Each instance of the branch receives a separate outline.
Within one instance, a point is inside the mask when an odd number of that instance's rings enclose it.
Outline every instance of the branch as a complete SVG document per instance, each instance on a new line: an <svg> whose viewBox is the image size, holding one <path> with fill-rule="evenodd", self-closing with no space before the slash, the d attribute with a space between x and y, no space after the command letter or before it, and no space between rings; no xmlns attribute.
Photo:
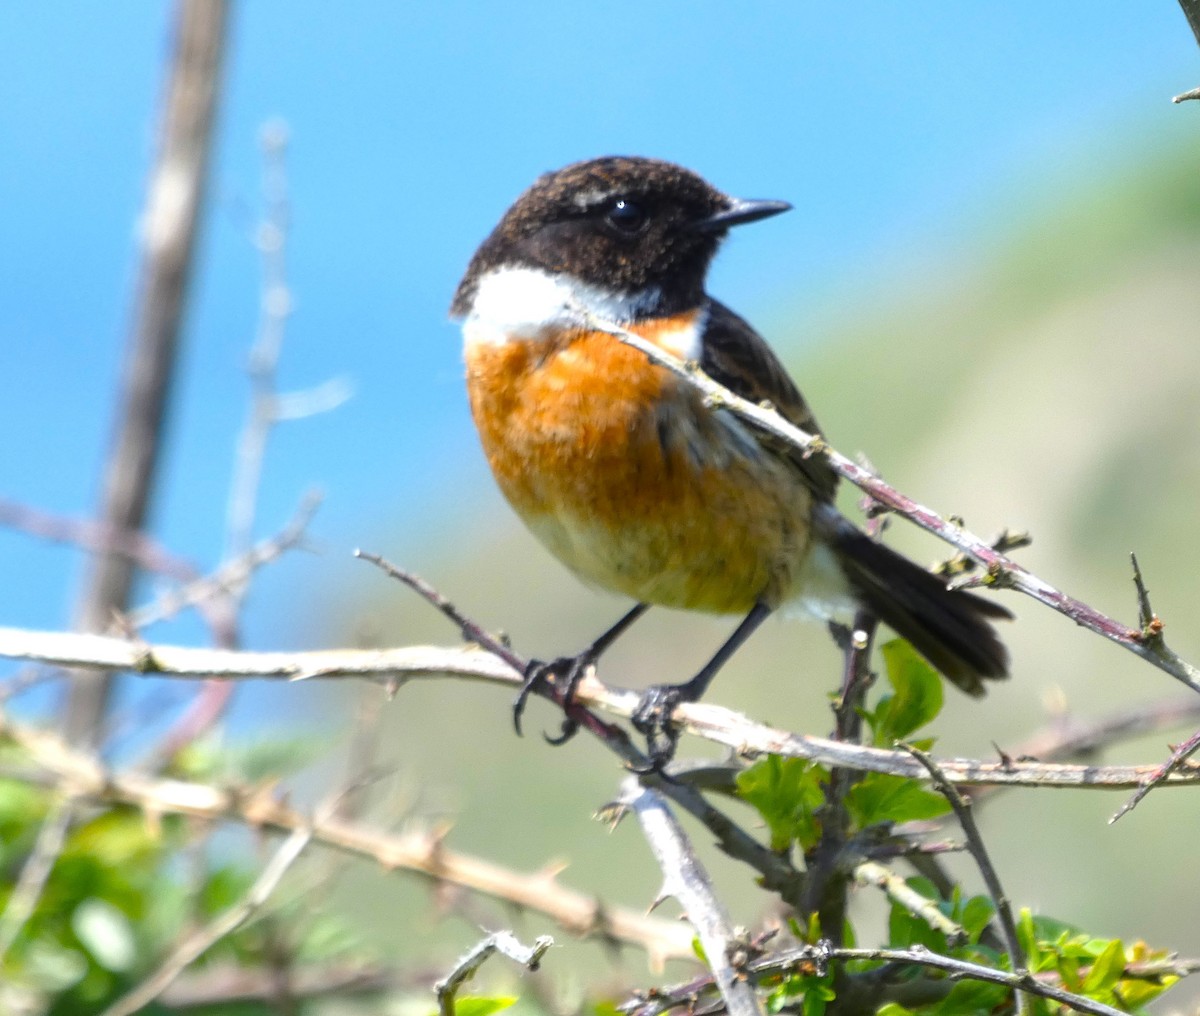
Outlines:
<svg viewBox="0 0 1200 1016"><path fill-rule="evenodd" d="M1028 979L1028 970L1018 936L1010 902L991 861L985 843L972 814L971 805L945 777L938 765L925 753L910 745L905 745L906 749L928 770L933 779L934 788L945 797L953 809L967 840L968 848L983 878L986 887L996 906L1000 927L1013 971L1024 979ZM1018 1012L1023 1016L1029 1016L1030 1010L1029 1001L1019 989L1017 995Z"/></svg>
<svg viewBox="0 0 1200 1016"><path fill-rule="evenodd" d="M61 851L67 833L75 816L74 803L70 798L59 798L54 801L43 821L33 848L23 865L0 918L0 965L2 965L12 946L34 912Z"/></svg>
<svg viewBox="0 0 1200 1016"><path fill-rule="evenodd" d="M822 934L835 945L842 945L847 910L849 885L845 852L851 829L851 818L846 798L854 785L862 779L862 770L838 766L831 768L824 792L820 838L806 860L808 879L800 914L817 913ZM854 618L851 629L844 633L844 665L841 692L834 705L836 742L859 746L862 740L862 712L874 676L870 669L871 648L879 621L866 610L858 610Z"/></svg>
<svg viewBox="0 0 1200 1016"><path fill-rule="evenodd" d="M101 517L105 526L117 531L140 531L144 525L156 476L188 285L191 278L219 90L227 8L226 0L182 0L179 8L175 55L162 121L160 147L143 214L143 257L135 322L128 341L119 422L106 476ZM126 609L135 571L129 558L108 551L98 557L85 581L76 626L91 633L108 630L114 612ZM112 674L75 674L67 703L64 728L73 742L98 742L108 705Z"/></svg>
<svg viewBox="0 0 1200 1016"><path fill-rule="evenodd" d="M132 806L152 815L185 815L213 821L234 821L254 829L287 834L307 830L316 841L349 854L371 859L387 870L402 869L437 881L451 883L525 909L545 914L574 935L593 936L644 949L655 968L667 959L693 958L690 932L678 923L649 918L557 884L555 870L522 874L445 847L440 836L415 832L396 834L332 815L313 818L271 797L267 791L242 788L222 788L200 783L157 778L141 773L110 770L92 755L69 747L59 737L12 722L0 711L0 736L13 740L43 770L54 775L54 784L67 794L103 804Z"/></svg>
<svg viewBox="0 0 1200 1016"><path fill-rule="evenodd" d="M643 783L663 793L704 825L714 836L716 846L729 857L746 864L760 875L762 887L777 894L792 910L801 911L806 878L793 864L789 857L769 849L724 813L710 804L700 790L713 771L712 764L689 765L678 761L669 765L666 779L648 775L642 777ZM733 792L721 785L722 792ZM720 766L721 771L732 767Z"/></svg>
<svg viewBox="0 0 1200 1016"><path fill-rule="evenodd" d="M949 974L947 982L965 978L994 983L1042 997L1091 1016L1126 1016L1121 1010L1067 991L1048 981L1047 975L1022 975L936 953L920 945L904 949L866 949L833 947L824 941L751 958L743 969L746 976L755 983L797 973L815 973L821 977L833 961L872 961L900 967L915 966L943 970ZM682 1005L695 1012L702 996L713 989L711 978L701 978L681 984L657 989L651 994L639 995L617 1007L631 1016L655 1016ZM1159 980L1165 977L1183 977L1200 970L1200 960L1172 960L1144 964L1132 963L1125 966L1125 976ZM868 978L879 971L870 971L860 976Z"/></svg>
<svg viewBox="0 0 1200 1016"><path fill-rule="evenodd" d="M922 946L916 945L906 949L872 949L840 948L824 950L823 954L827 959L880 961L915 965L944 970L956 976L999 984L1046 998L1091 1016L1127 1016L1120 1010L1036 980L1026 973L1014 973L934 953ZM801 948L753 962L748 971L751 975L760 977L770 973L779 973L814 962L814 955L821 955L820 945Z"/></svg>
<svg viewBox="0 0 1200 1016"><path fill-rule="evenodd" d="M130 629L136 630L170 618L189 607L195 607L219 597L231 596L239 586L243 586L256 571L304 543L308 528L321 503L321 494L311 490L302 499L292 519L275 535L260 541L238 556L228 559L208 575L193 575L182 586L167 591L149 603L128 613L123 620ZM236 638L217 641L230 649L236 645ZM237 606L232 605L228 608L231 615Z"/></svg>
<svg viewBox="0 0 1200 1016"><path fill-rule="evenodd" d="M741 974L735 959L740 945L733 931L728 914L715 893L707 873L697 858L689 840L660 794L641 785L635 776L625 780L615 808L633 810L663 875L663 884L653 908L669 895L679 902L689 922L695 929L729 1016L762 1016L762 1010L752 985Z"/></svg>
<svg viewBox="0 0 1200 1016"><path fill-rule="evenodd" d="M1183 743L1173 748L1170 758L1151 772L1133 794L1109 820L1110 824L1117 821L1130 811L1153 789L1186 764L1191 757L1200 749L1200 730Z"/></svg>
<svg viewBox="0 0 1200 1016"><path fill-rule="evenodd" d="M875 861L863 861L854 868L854 880L860 885L873 885L880 889L891 899L925 922L930 928L945 935L949 944L954 945L966 940L966 930L942 912L937 901L926 897L912 888L904 878Z"/></svg>
<svg viewBox="0 0 1200 1016"><path fill-rule="evenodd" d="M365 678L393 687L407 680L452 677L520 688L521 673L480 648L419 646L374 650L327 650L303 652L241 652L149 644L104 636L38 631L0 627L0 657L70 666L132 671L140 674L193 680L213 677L281 680ZM900 776L929 779L923 767L907 753L797 734L756 723L731 710L705 702L678 705L672 719L685 731L730 748L743 758L774 754ZM953 784L1135 790L1161 769L1157 766L1095 766L1008 760L938 759L938 765ZM578 702L628 719L640 700L638 691L606 686L590 675L578 684ZM1200 766L1182 765L1165 779L1162 786L1200 785Z"/></svg>
<svg viewBox="0 0 1200 1016"><path fill-rule="evenodd" d="M1105 716L1090 720L1083 720L1067 715L1056 716L1042 728L1031 734L1006 753L1015 758L1034 758L1045 761L1053 761L1092 754L1121 741L1162 730L1176 728L1200 720L1200 699L1176 698L1139 706L1125 706Z"/></svg>
<svg viewBox="0 0 1200 1016"><path fill-rule="evenodd" d="M140 569L170 577L180 581L189 581L197 577L197 570L191 563L174 555L145 532L116 528L99 521L47 512L13 500L0 497L0 526L55 544L63 544L96 554L116 554L127 558Z"/></svg>
<svg viewBox="0 0 1200 1016"><path fill-rule="evenodd" d="M474 947L457 962L451 973L434 984L441 1016L456 1016L455 998L463 983L473 977L478 968L494 953L499 952L532 971L536 971L544 954L554 943L550 936L539 936L531 947L523 946L511 932L505 931L489 935Z"/></svg>

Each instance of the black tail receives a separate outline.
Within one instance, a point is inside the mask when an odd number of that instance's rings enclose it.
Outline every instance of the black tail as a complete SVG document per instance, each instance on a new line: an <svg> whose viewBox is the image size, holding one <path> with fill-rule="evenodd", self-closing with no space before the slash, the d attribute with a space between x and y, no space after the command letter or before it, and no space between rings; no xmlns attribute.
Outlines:
<svg viewBox="0 0 1200 1016"><path fill-rule="evenodd" d="M840 564L856 596L960 689L976 697L985 694L983 680L1007 677L1008 654L989 620L1011 618L1011 612L989 599L960 590L947 589L944 579L929 572L898 553L874 541L846 522L839 526L834 539Z"/></svg>

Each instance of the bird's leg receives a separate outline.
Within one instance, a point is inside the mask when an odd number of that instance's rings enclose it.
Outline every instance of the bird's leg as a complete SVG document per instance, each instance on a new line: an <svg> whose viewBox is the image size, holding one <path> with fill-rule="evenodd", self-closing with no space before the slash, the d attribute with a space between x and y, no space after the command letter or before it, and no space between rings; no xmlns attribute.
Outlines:
<svg viewBox="0 0 1200 1016"><path fill-rule="evenodd" d="M644 772L661 772L663 767L673 757L679 735L671 720L674 707L682 702L695 702L701 698L715 675L772 612L772 607L760 601L750 611L731 635L708 662L690 681L677 685L655 685L646 689L632 717L633 726L647 738L647 753L651 762Z"/></svg>
<svg viewBox="0 0 1200 1016"><path fill-rule="evenodd" d="M517 734L521 735L521 719L527 700L532 693L544 686L548 678L553 675L563 679L562 704L564 710L572 704L577 687L587 671L624 631L648 609L648 604L638 603L576 656L558 658L548 662L532 660L526 669L523 683L513 705L513 721ZM563 718L561 732L554 737L546 736L548 742L556 745L564 743L576 732L577 723L568 716Z"/></svg>

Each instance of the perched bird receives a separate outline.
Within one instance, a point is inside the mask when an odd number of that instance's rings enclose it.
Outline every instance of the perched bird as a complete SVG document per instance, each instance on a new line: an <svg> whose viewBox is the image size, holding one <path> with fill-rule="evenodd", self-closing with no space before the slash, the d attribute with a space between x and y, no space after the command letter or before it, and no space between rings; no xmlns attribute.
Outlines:
<svg viewBox="0 0 1200 1016"><path fill-rule="evenodd" d="M829 620L865 606L904 637L959 689L982 696L984 679L1006 676L1007 654L988 620L1011 615L992 601L957 589L871 538L840 514L833 502L838 477L819 454L805 455L719 408L710 410L694 388L596 324L612 323L700 366L707 374L748 400L770 402L786 419L812 434L820 431L803 397L772 350L747 322L705 292L707 270L728 229L789 210L787 202L732 199L681 166L647 158L606 156L543 175L513 204L474 255L453 299L451 314L462 319L469 402L487 459L504 496L538 539L583 581L634 599L636 606L577 657L533 668L513 713L517 722L529 688L552 671L567 680L567 702L585 668L650 605L740 615L744 620L691 681L648 689L634 717L657 765L674 751L670 712L676 702L698 700L719 668L773 610L793 608ZM574 731L566 720L560 741Z"/></svg>

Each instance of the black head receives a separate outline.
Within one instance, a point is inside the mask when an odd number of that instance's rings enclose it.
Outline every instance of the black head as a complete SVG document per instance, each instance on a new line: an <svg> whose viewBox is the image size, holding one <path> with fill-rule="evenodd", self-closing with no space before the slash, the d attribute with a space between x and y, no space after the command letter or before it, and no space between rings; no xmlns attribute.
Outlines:
<svg viewBox="0 0 1200 1016"><path fill-rule="evenodd" d="M700 302L708 266L728 228L787 210L791 205L775 201L744 201L727 196L690 171L668 162L636 157L607 157L579 163L542 176L514 203L475 254L455 296L450 312L457 317L469 312L479 278L499 267L527 267L567 274L583 282L626 295L655 289L661 292L661 311L683 310Z"/></svg>

